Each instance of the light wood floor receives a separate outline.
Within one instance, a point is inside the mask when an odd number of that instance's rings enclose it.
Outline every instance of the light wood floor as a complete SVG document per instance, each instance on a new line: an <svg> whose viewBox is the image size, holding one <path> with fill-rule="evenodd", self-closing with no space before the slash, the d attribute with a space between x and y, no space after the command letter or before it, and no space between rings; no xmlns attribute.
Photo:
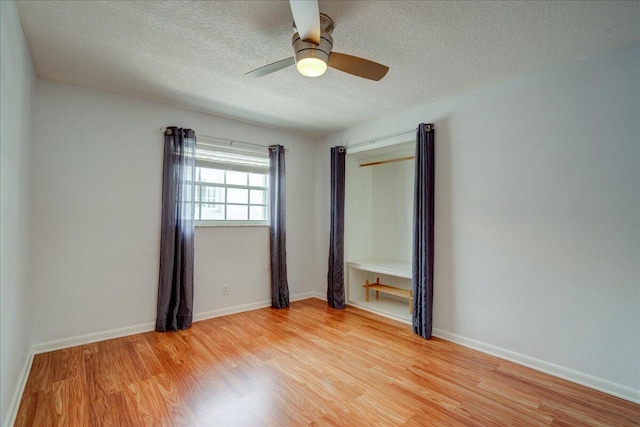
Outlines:
<svg viewBox="0 0 640 427"><path fill-rule="evenodd" d="M36 355L18 414L16 426L81 425L141 426L146 425L186 426L233 425L339 425L343 426L398 425L417 426L456 425L563 425L640 426L640 406L436 338L426 341L412 334L409 326L381 318L358 309L332 310L322 301L311 299L294 303L288 310L263 309L194 323L191 329L175 333L147 333Z"/></svg>

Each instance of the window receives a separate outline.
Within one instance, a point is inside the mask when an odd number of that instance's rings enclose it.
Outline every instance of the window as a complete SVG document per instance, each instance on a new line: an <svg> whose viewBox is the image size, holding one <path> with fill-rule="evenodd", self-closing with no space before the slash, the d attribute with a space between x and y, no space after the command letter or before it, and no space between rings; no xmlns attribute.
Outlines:
<svg viewBox="0 0 640 427"><path fill-rule="evenodd" d="M252 224L256 225L268 223L268 172L269 164L267 148L263 154L247 150L224 147L205 146L205 148L198 147L196 151L195 215L196 225L233 225Z"/></svg>

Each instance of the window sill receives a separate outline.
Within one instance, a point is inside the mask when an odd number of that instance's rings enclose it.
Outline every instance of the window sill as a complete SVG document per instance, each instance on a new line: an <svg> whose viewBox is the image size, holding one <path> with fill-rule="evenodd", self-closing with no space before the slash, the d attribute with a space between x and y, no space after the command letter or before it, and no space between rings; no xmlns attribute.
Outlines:
<svg viewBox="0 0 640 427"><path fill-rule="evenodd" d="M265 227L269 227L269 222L256 222L252 223L240 221L236 222L233 221L217 222L212 221L208 222L204 221L200 222L196 221L194 225L196 228L205 227Z"/></svg>

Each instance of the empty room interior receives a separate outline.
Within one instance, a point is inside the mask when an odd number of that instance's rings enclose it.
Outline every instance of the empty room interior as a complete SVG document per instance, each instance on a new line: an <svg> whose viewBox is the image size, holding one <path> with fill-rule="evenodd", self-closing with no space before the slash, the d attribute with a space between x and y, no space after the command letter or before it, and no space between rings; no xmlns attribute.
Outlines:
<svg viewBox="0 0 640 427"><path fill-rule="evenodd" d="M640 1L49 1L1 0L0 426L275 426L640 425Z"/></svg>

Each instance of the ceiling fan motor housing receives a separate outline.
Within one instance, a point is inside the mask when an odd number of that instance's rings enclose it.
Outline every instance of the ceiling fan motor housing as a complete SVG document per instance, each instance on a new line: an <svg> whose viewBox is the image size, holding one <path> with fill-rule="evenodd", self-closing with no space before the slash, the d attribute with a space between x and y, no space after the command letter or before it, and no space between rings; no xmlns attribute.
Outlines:
<svg viewBox="0 0 640 427"><path fill-rule="evenodd" d="M305 58L317 58L322 60L323 62L328 63L329 58L333 45L333 40L331 35L326 31L321 31L320 42L318 45L311 42L303 41L297 32L294 35L292 39L292 45L294 49L296 63Z"/></svg>

